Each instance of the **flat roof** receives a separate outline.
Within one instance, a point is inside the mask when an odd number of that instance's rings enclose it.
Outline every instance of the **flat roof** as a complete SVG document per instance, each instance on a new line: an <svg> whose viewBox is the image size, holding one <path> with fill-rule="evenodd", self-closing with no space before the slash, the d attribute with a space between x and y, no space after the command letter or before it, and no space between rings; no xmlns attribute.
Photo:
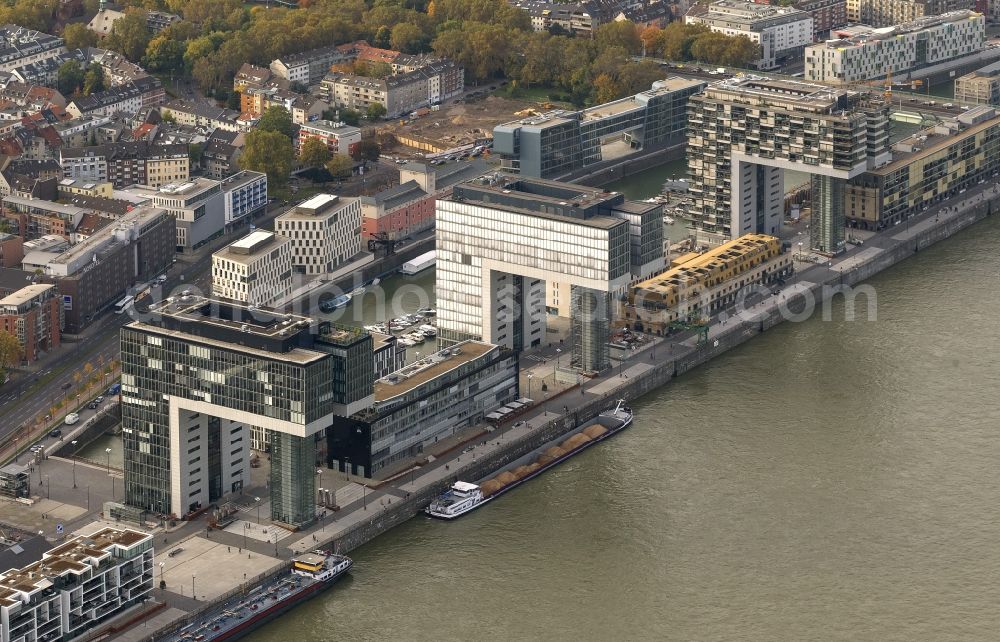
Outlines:
<svg viewBox="0 0 1000 642"><path fill-rule="evenodd" d="M213 253L213 258L223 259L242 264L246 264L292 242L288 237L264 230L259 230Z"/></svg>
<svg viewBox="0 0 1000 642"><path fill-rule="evenodd" d="M374 387L374 399L376 403L383 402L403 394L440 376L458 367L485 355L493 350L499 349L497 345L470 340L431 354L375 382Z"/></svg>
<svg viewBox="0 0 1000 642"><path fill-rule="evenodd" d="M337 195L322 193L324 194L318 194L303 202L296 206L307 209L319 209L331 202L335 201L339 198Z"/></svg>
<svg viewBox="0 0 1000 642"><path fill-rule="evenodd" d="M938 132L933 128L925 129L897 142L893 147L893 160L885 165L867 172L876 175L885 175L911 164L914 159L932 154L953 145L970 136L974 136L985 129L1000 124L1000 116L996 116L961 129L956 132ZM895 145L908 144L915 146L911 151L898 151Z"/></svg>
<svg viewBox="0 0 1000 642"><path fill-rule="evenodd" d="M29 301L41 294L56 287L54 284L35 284L26 286L1 299L0 300L0 306L18 306Z"/></svg>

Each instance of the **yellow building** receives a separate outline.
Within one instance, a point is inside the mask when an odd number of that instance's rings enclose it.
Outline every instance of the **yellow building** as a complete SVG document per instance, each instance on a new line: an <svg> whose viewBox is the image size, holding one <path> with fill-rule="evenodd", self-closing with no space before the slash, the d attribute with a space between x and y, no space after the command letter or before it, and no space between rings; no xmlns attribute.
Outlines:
<svg viewBox="0 0 1000 642"><path fill-rule="evenodd" d="M747 234L699 255L686 255L673 262L675 266L661 274L637 284L631 289L624 313L628 325L636 329L661 334L667 333L671 323L704 318L719 312L737 301L741 291L748 286L771 283L792 273L791 257L784 252L781 240L773 236L758 234Z"/></svg>
<svg viewBox="0 0 1000 642"><path fill-rule="evenodd" d="M58 186L59 198L69 198L75 195L81 195L94 197L113 198L113 184L110 182L93 182L80 179L71 179L67 178L59 181Z"/></svg>
<svg viewBox="0 0 1000 642"><path fill-rule="evenodd" d="M182 183L188 181L190 176L190 162L188 157L165 157L163 158L151 158L146 160L146 184L151 187L157 188L164 185L174 183Z"/></svg>

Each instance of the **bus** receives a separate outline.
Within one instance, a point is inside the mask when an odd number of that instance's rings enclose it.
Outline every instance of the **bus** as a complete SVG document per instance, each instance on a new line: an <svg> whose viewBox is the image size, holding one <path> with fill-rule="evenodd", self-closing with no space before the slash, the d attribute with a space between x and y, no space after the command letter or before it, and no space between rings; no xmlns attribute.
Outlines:
<svg viewBox="0 0 1000 642"><path fill-rule="evenodd" d="M117 303L114 308L115 314L121 314L125 312L130 308L131 308L134 302L134 296L127 296Z"/></svg>

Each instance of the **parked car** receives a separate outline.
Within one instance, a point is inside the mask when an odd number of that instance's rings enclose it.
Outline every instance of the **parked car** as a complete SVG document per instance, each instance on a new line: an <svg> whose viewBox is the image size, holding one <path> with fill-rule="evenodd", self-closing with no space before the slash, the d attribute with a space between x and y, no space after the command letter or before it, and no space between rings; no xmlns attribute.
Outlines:
<svg viewBox="0 0 1000 642"><path fill-rule="evenodd" d="M72 387L72 383L71 382L67 382L63 384L62 384L61 388L64 390L67 390L71 388Z"/></svg>
<svg viewBox="0 0 1000 642"><path fill-rule="evenodd" d="M51 430L49 433L49 437L53 438L57 438L61 437L62 433L61 429L56 428L56 429Z"/></svg>
<svg viewBox="0 0 1000 642"><path fill-rule="evenodd" d="M73 425L79 421L79 415L76 413L69 413L64 420L65 425Z"/></svg>
<svg viewBox="0 0 1000 642"><path fill-rule="evenodd" d="M99 407L98 403L94 401L91 401L87 406L88 409L95 410Z"/></svg>
<svg viewBox="0 0 1000 642"><path fill-rule="evenodd" d="M103 402L105 398L103 395L100 395L94 399L94 403L95 401L98 405L99 404Z"/></svg>

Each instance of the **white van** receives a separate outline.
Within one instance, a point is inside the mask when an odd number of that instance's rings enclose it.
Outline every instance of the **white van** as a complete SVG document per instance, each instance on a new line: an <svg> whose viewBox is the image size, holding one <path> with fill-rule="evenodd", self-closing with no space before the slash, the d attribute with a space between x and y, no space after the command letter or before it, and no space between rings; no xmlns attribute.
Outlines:
<svg viewBox="0 0 1000 642"><path fill-rule="evenodd" d="M76 413L70 413L65 417L64 421L66 425L73 425L79 421L79 415Z"/></svg>

